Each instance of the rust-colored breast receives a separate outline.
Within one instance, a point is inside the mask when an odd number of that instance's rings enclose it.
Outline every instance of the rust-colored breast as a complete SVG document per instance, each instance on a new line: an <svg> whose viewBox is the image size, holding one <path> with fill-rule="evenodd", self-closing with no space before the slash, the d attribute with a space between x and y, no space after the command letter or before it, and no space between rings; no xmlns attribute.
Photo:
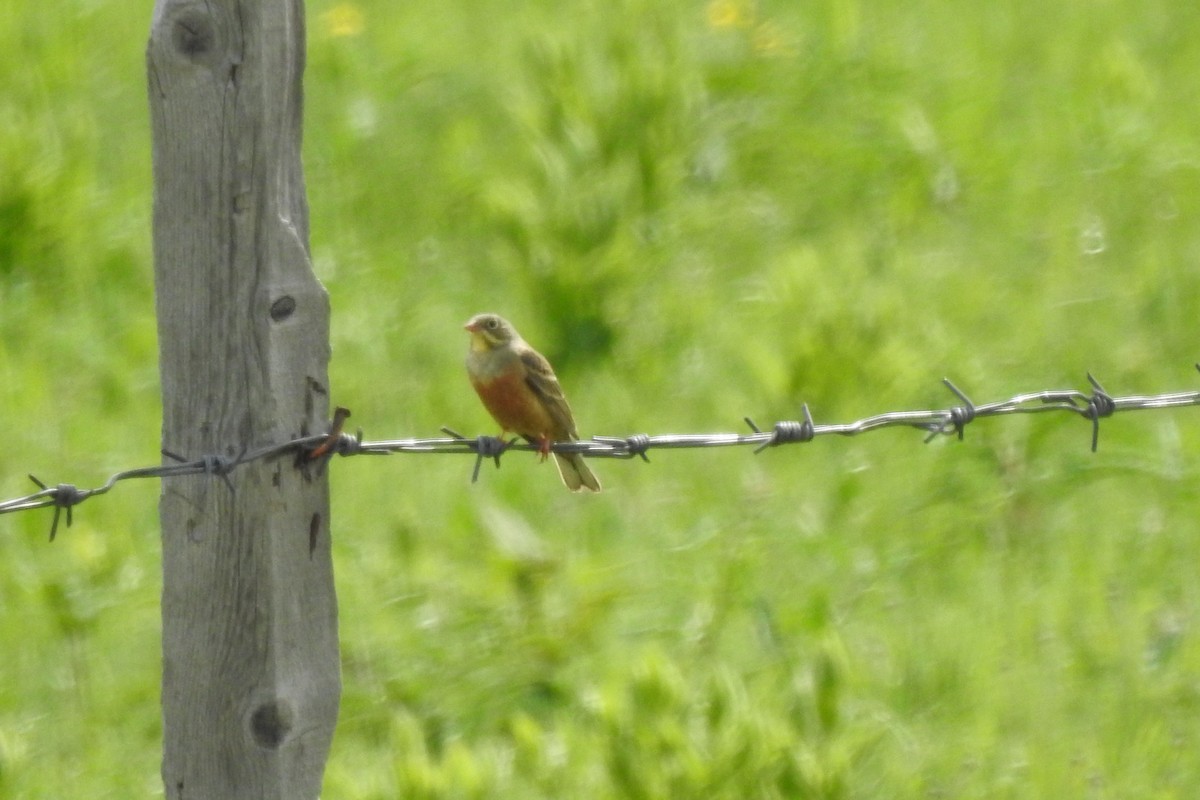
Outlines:
<svg viewBox="0 0 1200 800"><path fill-rule="evenodd" d="M539 399L525 381L522 370L512 370L501 374L484 383L472 378L472 383L487 410L504 430L535 440L545 437L552 439L558 438L560 432L554 430L553 420Z"/></svg>

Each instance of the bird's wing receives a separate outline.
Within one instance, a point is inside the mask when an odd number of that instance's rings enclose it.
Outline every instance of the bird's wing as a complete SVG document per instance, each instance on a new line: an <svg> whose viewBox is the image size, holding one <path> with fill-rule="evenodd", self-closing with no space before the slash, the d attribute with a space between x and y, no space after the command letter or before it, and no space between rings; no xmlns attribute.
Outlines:
<svg viewBox="0 0 1200 800"><path fill-rule="evenodd" d="M553 420L556 429L555 434L556 438L577 438L577 433L571 410L550 364L541 354L532 349L524 349L519 357L526 368L526 383L542 402Z"/></svg>

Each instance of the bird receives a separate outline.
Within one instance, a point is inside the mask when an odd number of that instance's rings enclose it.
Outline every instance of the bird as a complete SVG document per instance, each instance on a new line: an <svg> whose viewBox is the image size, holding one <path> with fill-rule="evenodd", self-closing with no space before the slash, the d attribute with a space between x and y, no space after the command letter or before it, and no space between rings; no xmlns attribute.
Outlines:
<svg viewBox="0 0 1200 800"><path fill-rule="evenodd" d="M486 409L502 429L502 435L512 432L537 445L543 460L550 454L551 443L557 441L577 441L579 437L570 407L549 361L526 342L512 324L497 314L481 313L470 318L463 327L470 335L466 366L469 379ZM590 490L598 493L602 486L580 453L553 453L563 483L572 491Z"/></svg>

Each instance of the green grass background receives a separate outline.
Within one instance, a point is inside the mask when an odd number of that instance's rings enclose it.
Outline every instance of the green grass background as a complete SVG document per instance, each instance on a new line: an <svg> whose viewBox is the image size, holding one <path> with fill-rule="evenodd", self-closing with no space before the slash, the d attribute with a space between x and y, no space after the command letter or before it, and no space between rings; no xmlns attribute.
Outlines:
<svg viewBox="0 0 1200 800"><path fill-rule="evenodd" d="M810 404L819 422L953 402L938 380L948 375L979 401L1045 388L1083 387L1089 369L1116 395L1194 388L1200 296L1200 5L1161 0L1064 3L649 0L460 3L310 2L305 147L315 265L333 300L333 397L372 438L494 431L463 377L463 320L478 310L501 311L556 363L585 435L738 430L745 414L767 425ZM980 421L961 443L896 430L764 452L725 450L654 453L652 463L599 461L603 495L569 496L548 467L518 453L471 485L469 459L413 456L336 461L331 470L345 691L324 793L328 798L614 798L1191 797L1200 782L1200 525L1197 518L1200 417L1185 409L1108 420L1093 456L1086 422L1052 415ZM97 486L113 470L157 462L159 406L149 220L151 188L143 54L150 2L9 0L0 17L0 497L31 490L25 475ZM0 517L0 797L126 797L159 795L159 545L154 482L130 482L78 509L73 527L47 546L49 511Z"/></svg>

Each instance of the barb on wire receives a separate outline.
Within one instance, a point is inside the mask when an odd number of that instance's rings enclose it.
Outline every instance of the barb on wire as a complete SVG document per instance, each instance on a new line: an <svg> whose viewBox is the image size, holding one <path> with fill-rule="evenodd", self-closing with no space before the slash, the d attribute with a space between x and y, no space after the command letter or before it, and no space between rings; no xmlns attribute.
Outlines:
<svg viewBox="0 0 1200 800"><path fill-rule="evenodd" d="M469 448L468 452L474 452L476 456L471 481L473 483L477 482L478 477L482 463L485 458L493 458L497 469L500 467L500 457L517 439L506 441L502 438L483 435L479 436L475 439L470 439L443 425L442 431Z"/></svg>
<svg viewBox="0 0 1200 800"><path fill-rule="evenodd" d="M1019 414L1062 412L1079 416L1092 423L1091 451L1097 451L1101 420L1123 411L1164 409L1200 405L1200 391L1147 395L1111 396L1091 373L1087 373L1090 393L1071 389L1030 392L992 403L976 404L948 378L942 382L961 404L944 409L885 412L847 423L816 423L807 403L802 405L802 421L780 420L768 430L760 429L750 417L743 417L751 433L735 433L596 436L587 440L553 442L551 452L584 454L588 457L649 460L648 450L753 445L755 454L780 445L807 443L819 436L853 436L885 428L911 428L924 431L927 443L940 436L955 436L962 441L966 427L983 418ZM361 429L352 435L342 431L350 410L338 407L327 432L242 451L236 458L211 454L188 460L166 449L161 452L171 463L117 472L98 488L82 489L64 482L51 487L30 474L39 491L0 503L0 514L49 507L55 508L49 539L54 540L64 511L68 528L73 522L72 509L90 497L109 492L117 482L138 478L167 478L188 475L218 476L232 492L235 488L230 476L243 464L294 453L297 468L305 469L315 462L321 471L333 456L421 453L472 454L475 458L471 481L477 482L484 459L492 459L499 468L501 456L509 451L542 451L537 444L485 435L470 438L443 426L444 437L364 441Z"/></svg>
<svg viewBox="0 0 1200 800"><path fill-rule="evenodd" d="M811 441L815 435L815 425L808 404L804 403L802 407L804 418L803 422L789 421L776 422L770 438L752 452L756 455L766 448L789 443L801 443ZM749 416L743 419L756 435L763 433Z"/></svg>

